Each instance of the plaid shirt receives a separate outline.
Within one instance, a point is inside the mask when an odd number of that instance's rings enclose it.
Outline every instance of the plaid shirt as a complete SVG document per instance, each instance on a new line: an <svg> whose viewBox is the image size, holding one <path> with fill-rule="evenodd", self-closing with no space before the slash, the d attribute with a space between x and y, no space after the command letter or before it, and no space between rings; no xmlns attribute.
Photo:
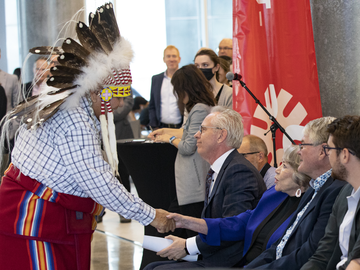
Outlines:
<svg viewBox="0 0 360 270"><path fill-rule="evenodd" d="M109 164L104 161L98 138L101 138L99 121L95 119L96 128L90 115L89 104L84 97L80 102L80 106L70 110L60 110L40 127L35 130L27 130L25 125L20 126L18 137L12 153L12 162L23 174L32 178L56 191L81 197L90 197L103 206L122 215L126 218L134 219L147 226L155 217L155 210L140 199L126 190L113 175Z"/></svg>

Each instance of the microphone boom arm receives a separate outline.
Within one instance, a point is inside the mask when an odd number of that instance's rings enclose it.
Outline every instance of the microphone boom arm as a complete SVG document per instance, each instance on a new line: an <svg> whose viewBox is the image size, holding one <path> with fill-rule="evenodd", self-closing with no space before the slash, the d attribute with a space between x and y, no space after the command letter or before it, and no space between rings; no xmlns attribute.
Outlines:
<svg viewBox="0 0 360 270"><path fill-rule="evenodd" d="M250 90L246 85L240 78L239 81L241 85L253 98L258 105L259 103L259 105L269 117L269 118L273 123L270 128L270 130L272 133L274 160L274 167L277 167L276 156L276 144L275 146L276 130L278 129L293 143L291 144L295 144L295 143L278 121L277 121L275 117L269 113L269 112L256 97ZM266 132L264 135L267 134Z"/></svg>

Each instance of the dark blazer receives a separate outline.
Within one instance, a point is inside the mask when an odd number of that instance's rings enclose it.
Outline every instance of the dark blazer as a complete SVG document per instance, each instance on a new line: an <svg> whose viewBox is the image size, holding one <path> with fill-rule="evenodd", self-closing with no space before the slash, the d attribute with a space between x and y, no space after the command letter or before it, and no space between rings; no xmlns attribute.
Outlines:
<svg viewBox="0 0 360 270"><path fill-rule="evenodd" d="M305 265L300 269L336 269L336 265L340 262L342 254L339 244L339 228L348 210L347 197L351 195L353 188L351 185L347 184L342 190L336 200L325 231L325 236L320 240L318 248L315 253ZM359 258L360 243L360 239L359 235L360 231L360 216L359 211L360 205L358 203L350 235L348 255L348 261L339 269L345 269L352 259Z"/></svg>
<svg viewBox="0 0 360 270"><path fill-rule="evenodd" d="M244 212L249 209L254 209L257 205L262 195L266 190L265 184L261 176L254 166L240 154L235 149L227 158L220 170L216 180L208 202L205 201L205 205L202 214L202 218L213 218L230 217ZM202 262L205 267L214 266L229 267L235 265L239 260L243 251L243 244L240 242L222 242L220 246L210 246L204 243L198 234L196 241L203 258Z"/></svg>
<svg viewBox="0 0 360 270"><path fill-rule="evenodd" d="M149 118L150 120L149 125L152 127L158 127L160 126L161 114L161 88L164 76L164 72L161 73L153 76L152 79L149 107Z"/></svg>
<svg viewBox="0 0 360 270"><path fill-rule="evenodd" d="M283 250L282 257L276 261L276 248L282 237L267 250L265 251L249 264L245 268L278 269L300 269L316 251L319 241L324 235L326 226L335 200L338 194L345 183L344 181L335 180L330 177L328 179L321 188L293 230ZM309 188L300 202L296 213L289 224L291 226L295 220L298 212L300 212L311 199L315 189Z"/></svg>

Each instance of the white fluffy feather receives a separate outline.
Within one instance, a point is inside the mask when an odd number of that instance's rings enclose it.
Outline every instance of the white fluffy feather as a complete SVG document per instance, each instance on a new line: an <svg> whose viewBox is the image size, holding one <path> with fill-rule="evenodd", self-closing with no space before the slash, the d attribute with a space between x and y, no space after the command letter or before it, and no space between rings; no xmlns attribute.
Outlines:
<svg viewBox="0 0 360 270"><path fill-rule="evenodd" d="M108 119L108 127L109 135L110 147L112 154L114 164L116 164L116 176L118 173L118 164L117 147L116 138L114 121L114 117L112 111L110 114L109 112L107 113Z"/></svg>
<svg viewBox="0 0 360 270"><path fill-rule="evenodd" d="M119 41L115 43L113 50L108 56L104 53L95 53L89 57L88 61L88 65L81 68L83 72L73 83L80 86L74 90L74 94L69 98L66 101L63 105L63 109L68 109L73 108L78 106L80 98L88 92L98 90L102 90L103 80L112 73L111 68L116 69L128 68L133 57L133 51L130 42L125 39L122 36Z"/></svg>

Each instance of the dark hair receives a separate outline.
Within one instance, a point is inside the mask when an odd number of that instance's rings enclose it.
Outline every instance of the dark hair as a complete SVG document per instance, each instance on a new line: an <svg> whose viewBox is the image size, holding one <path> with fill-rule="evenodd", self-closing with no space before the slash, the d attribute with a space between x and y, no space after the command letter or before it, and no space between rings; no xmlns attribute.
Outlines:
<svg viewBox="0 0 360 270"><path fill-rule="evenodd" d="M219 57L218 59L219 61L220 66L224 71L226 75L230 70L230 66L229 62L228 62L224 59ZM219 82L219 73L220 67L219 69L216 73L216 78Z"/></svg>
<svg viewBox="0 0 360 270"><path fill-rule="evenodd" d="M13 72L13 74L17 76L19 81L21 77L21 68L15 68Z"/></svg>
<svg viewBox="0 0 360 270"><path fill-rule="evenodd" d="M201 55L205 55L209 56L210 59L214 64L215 67L218 63L219 65L219 59L217 55L213 50L209 49L203 49L199 51L195 56L194 60L195 62L196 57Z"/></svg>
<svg viewBox="0 0 360 270"><path fill-rule="evenodd" d="M178 98L178 104L180 108L183 108L183 100L185 96L185 92L188 96L190 101L186 104L187 111L190 112L194 105L198 103L203 103L210 106L215 106L215 101L214 96L211 90L211 85L202 72L193 64L189 64L182 67L175 72L172 78L171 82L174 88L174 93Z"/></svg>
<svg viewBox="0 0 360 270"><path fill-rule="evenodd" d="M141 96L136 96L134 99L134 103L132 109L133 111L138 110L140 109L140 105L146 105L148 101Z"/></svg>
<svg viewBox="0 0 360 270"><path fill-rule="evenodd" d="M336 119L328 125L327 130L332 137L332 140L335 146L339 148L346 148L353 151L358 158L360 158L360 144L359 140L360 136L360 116L350 116L348 115L341 118ZM337 154L338 156L341 150L337 150Z"/></svg>
<svg viewBox="0 0 360 270"><path fill-rule="evenodd" d="M229 63L230 66L232 63L232 58L226 55L222 55L218 57L225 60Z"/></svg>

